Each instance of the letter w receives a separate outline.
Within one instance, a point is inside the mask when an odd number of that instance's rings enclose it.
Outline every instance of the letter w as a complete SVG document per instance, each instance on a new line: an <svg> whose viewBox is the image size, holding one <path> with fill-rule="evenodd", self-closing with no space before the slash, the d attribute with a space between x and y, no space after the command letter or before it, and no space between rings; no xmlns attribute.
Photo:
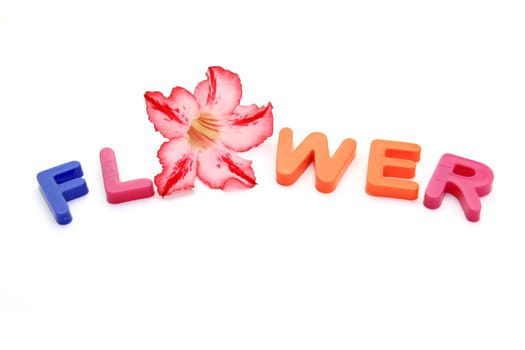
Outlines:
<svg viewBox="0 0 525 350"><path fill-rule="evenodd" d="M346 139L345 138L331 158L330 156L327 137L323 134L319 132L314 132L307 136L299 146L294 150L293 147L293 131L289 128L282 128L279 134L279 137L276 161L276 179L279 184L287 186L294 184L313 160L314 165L317 191L328 193L333 191L347 168L355 157L356 143L354 139Z"/></svg>

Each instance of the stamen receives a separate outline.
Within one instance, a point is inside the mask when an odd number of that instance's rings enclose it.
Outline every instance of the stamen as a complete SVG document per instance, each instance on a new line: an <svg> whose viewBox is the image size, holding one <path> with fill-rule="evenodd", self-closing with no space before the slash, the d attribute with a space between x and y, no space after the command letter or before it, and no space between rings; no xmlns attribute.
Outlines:
<svg viewBox="0 0 525 350"><path fill-rule="evenodd" d="M192 121L190 127L188 131L188 138L193 147L200 149L204 149L213 144L218 137L219 133L218 129L219 125L218 120L208 115L201 115Z"/></svg>

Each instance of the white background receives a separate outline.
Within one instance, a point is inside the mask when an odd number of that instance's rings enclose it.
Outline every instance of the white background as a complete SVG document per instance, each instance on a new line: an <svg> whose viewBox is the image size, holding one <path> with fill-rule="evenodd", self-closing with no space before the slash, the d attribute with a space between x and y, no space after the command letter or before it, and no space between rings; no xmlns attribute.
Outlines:
<svg viewBox="0 0 525 350"><path fill-rule="evenodd" d="M2 210L0 226L0 349L525 349L525 233L523 221L523 118L525 111L525 9L522 1L268 1L108 2L5 1L0 4L0 119ZM211 190L198 181L192 192L114 205L106 203L97 153L105 146L114 148L122 179L151 178L161 170L155 153L163 140L147 119L143 94L150 89L168 93L176 84L192 90L214 64L238 73L243 83L243 104L273 102L276 132L262 146L240 155L252 160L258 183L254 189L229 192ZM275 158L278 130L291 126L297 144L313 130L327 134L333 151L346 136L357 141L357 156L332 194L316 192L312 168L293 186L284 188L275 182ZM439 158L446 152L486 163L495 173L493 191L482 199L481 221L467 222L457 201L448 195L440 210L427 210L422 203L423 193ZM370 141L376 138L418 143L423 148L415 179L420 185L420 199L409 201L371 197L364 190ZM81 161L90 194L69 202L74 222L62 227L55 222L38 189L37 172L71 160Z"/></svg>

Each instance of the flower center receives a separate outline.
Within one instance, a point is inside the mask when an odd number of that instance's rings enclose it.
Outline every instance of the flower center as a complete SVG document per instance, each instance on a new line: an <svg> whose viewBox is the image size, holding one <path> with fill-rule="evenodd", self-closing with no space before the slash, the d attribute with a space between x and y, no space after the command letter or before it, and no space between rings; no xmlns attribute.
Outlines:
<svg viewBox="0 0 525 350"><path fill-rule="evenodd" d="M219 135L218 126L219 128L218 120L210 115L203 114L200 115L192 121L188 130L188 136L190 144L195 148L199 149L203 149L215 143L215 142Z"/></svg>

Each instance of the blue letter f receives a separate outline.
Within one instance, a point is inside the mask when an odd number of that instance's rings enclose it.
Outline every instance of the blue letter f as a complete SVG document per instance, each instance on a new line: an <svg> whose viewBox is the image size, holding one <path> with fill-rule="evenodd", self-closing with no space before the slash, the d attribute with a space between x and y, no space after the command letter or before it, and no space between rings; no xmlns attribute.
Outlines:
<svg viewBox="0 0 525 350"><path fill-rule="evenodd" d="M86 182L82 177L83 173L79 161L73 161L42 171L36 175L39 183L41 191L47 202L58 223L64 225L72 222L72 217L67 202L71 200L87 194L88 190Z"/></svg>

